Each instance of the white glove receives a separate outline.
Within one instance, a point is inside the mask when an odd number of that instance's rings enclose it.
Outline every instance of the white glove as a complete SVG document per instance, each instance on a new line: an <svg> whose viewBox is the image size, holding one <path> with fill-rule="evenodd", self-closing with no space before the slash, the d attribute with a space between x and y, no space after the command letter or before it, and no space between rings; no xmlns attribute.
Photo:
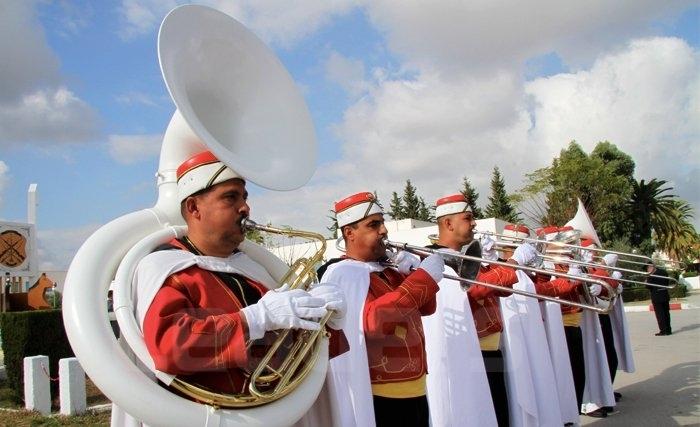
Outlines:
<svg viewBox="0 0 700 427"><path fill-rule="evenodd" d="M583 250L581 251L582 261L583 261L587 263L592 263L593 261L593 252L589 250Z"/></svg>
<svg viewBox="0 0 700 427"><path fill-rule="evenodd" d="M391 258L391 261L395 264L398 271L403 274L410 274L413 269L417 268L421 261L418 256L406 251L400 251Z"/></svg>
<svg viewBox="0 0 700 427"><path fill-rule="evenodd" d="M435 253L427 257L420 263L419 267L427 272L433 279L436 283L441 281L443 277L444 267L444 260L439 254Z"/></svg>
<svg viewBox="0 0 700 427"><path fill-rule="evenodd" d="M347 306L344 292L337 285L330 283L321 283L314 286L309 292L313 297L324 299L325 303L324 308L333 311L333 315L328 320L327 325L333 329L337 330L342 329L344 325Z"/></svg>
<svg viewBox="0 0 700 427"><path fill-rule="evenodd" d="M285 285L277 290L269 291L255 304L244 307L241 311L245 316L248 326L250 340L261 339L266 331L291 328L298 329L317 330L321 327L318 322L305 319L317 319L323 317L327 311L324 307L326 301L322 298L313 297L307 292L300 289L288 290L289 286Z"/></svg>
<svg viewBox="0 0 700 427"><path fill-rule="evenodd" d="M519 265L526 266L533 262L537 258L538 254L534 247L527 243L523 243L518 246L515 250L511 258L516 261Z"/></svg>
<svg viewBox="0 0 700 427"><path fill-rule="evenodd" d="M611 278L617 280L621 279L622 277L622 273L619 271L613 271L611 275Z"/></svg>
<svg viewBox="0 0 700 427"><path fill-rule="evenodd" d="M580 265L572 264L571 264L568 269L567 274L575 276L582 276L583 274L579 266Z"/></svg>
<svg viewBox="0 0 700 427"><path fill-rule="evenodd" d="M620 282L620 285L619 283L616 289L617 294L620 295L623 293L623 286Z"/></svg>
<svg viewBox="0 0 700 427"><path fill-rule="evenodd" d="M589 285L589 291L591 295L596 297L600 295L602 290L602 286L598 284L591 284L593 285Z"/></svg>
<svg viewBox="0 0 700 427"><path fill-rule="evenodd" d="M498 259L498 253L496 249L496 243L489 235L485 235L481 237L480 241L482 252L481 257L487 260L491 260L493 261Z"/></svg>

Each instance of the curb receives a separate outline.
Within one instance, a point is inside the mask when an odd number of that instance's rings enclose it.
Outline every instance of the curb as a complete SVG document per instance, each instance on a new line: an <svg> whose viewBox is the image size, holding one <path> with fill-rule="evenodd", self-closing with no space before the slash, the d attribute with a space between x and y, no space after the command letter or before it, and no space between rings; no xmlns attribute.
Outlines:
<svg viewBox="0 0 700 427"><path fill-rule="evenodd" d="M627 306L623 307L625 312L652 312L654 311L652 303L648 305ZM691 304L685 303L670 303L669 306L670 310L679 310L696 309L700 307Z"/></svg>

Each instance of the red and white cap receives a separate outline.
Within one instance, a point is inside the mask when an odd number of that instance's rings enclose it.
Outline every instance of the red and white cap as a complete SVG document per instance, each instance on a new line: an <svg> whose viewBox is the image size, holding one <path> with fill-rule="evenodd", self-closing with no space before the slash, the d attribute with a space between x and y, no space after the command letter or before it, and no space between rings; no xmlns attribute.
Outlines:
<svg viewBox="0 0 700 427"><path fill-rule="evenodd" d="M517 224L519 225L513 224L506 224L503 233L504 237L525 238L530 238L530 232L529 228L523 225Z"/></svg>
<svg viewBox="0 0 700 427"><path fill-rule="evenodd" d="M192 156L183 162L177 169L177 182L178 198L180 202L197 192L211 187L222 182L235 178L244 179L227 166L217 159L213 153L209 151L204 151Z"/></svg>
<svg viewBox="0 0 700 427"><path fill-rule="evenodd" d="M592 239L584 238L585 239L581 239L580 246L584 247L588 247L595 248L597 247L596 243Z"/></svg>
<svg viewBox="0 0 700 427"><path fill-rule="evenodd" d="M558 236L560 230L558 226L546 226L536 230L536 233L538 236L546 241L551 241L555 240Z"/></svg>
<svg viewBox="0 0 700 427"><path fill-rule="evenodd" d="M460 193L440 198L436 202L435 217L439 218L446 215L472 211L464 195Z"/></svg>
<svg viewBox="0 0 700 427"><path fill-rule="evenodd" d="M339 228L344 226L361 220L371 215L379 213L383 214L382 208L378 203L373 193L369 192L361 192L347 197L335 203L335 210L337 222Z"/></svg>

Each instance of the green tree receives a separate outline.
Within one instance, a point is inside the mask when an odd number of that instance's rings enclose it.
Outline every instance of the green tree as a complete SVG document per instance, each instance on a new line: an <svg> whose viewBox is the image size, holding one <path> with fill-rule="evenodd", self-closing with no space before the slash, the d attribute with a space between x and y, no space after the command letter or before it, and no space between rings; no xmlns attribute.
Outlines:
<svg viewBox="0 0 700 427"><path fill-rule="evenodd" d="M664 219L665 221L654 226L657 248L663 251L672 259L679 261L691 261L695 253L695 249L700 241L698 234L691 222L693 215L692 209L689 204L681 200L674 200L672 213Z"/></svg>
<svg viewBox="0 0 700 427"><path fill-rule="evenodd" d="M477 205L477 202L479 195L476 191L471 185L467 177L463 177L463 188L461 192L466 198L468 203L472 210L473 215L475 219L479 219L483 218L483 214L481 210Z"/></svg>
<svg viewBox="0 0 700 427"><path fill-rule="evenodd" d="M423 198L421 196L419 199L419 211L417 219L423 221L434 222L435 220L434 213L434 209L426 204Z"/></svg>
<svg viewBox="0 0 700 427"><path fill-rule="evenodd" d="M388 213L392 219L396 220L405 219L404 209L405 210L401 199L395 191L392 194L392 198L390 204L390 210Z"/></svg>
<svg viewBox="0 0 700 427"><path fill-rule="evenodd" d="M633 180L634 162L631 157L617 149L614 145L606 141L598 143L590 156L586 152L574 140L552 162L551 166L537 170L525 176L529 183L519 192L520 200L534 200L536 209L523 209L531 219L543 225L562 225L573 217L577 208L577 197L582 200L602 241L608 242L622 238L629 234L629 227L627 208ZM546 206L546 212L541 210Z"/></svg>
<svg viewBox="0 0 700 427"><path fill-rule="evenodd" d="M406 182L402 199L403 203L403 218L419 219L420 214L420 199L417 193L416 187L412 185L412 184L409 178Z"/></svg>
<svg viewBox="0 0 700 427"><path fill-rule="evenodd" d="M632 227L630 239L633 245L637 245L646 240L651 239L652 229L656 229L662 232L673 227L674 222L677 218L674 212L676 206L674 202L675 195L668 193L673 188L664 186L667 182L664 180L658 180L655 178L646 183L643 179L638 182L633 180L631 194L628 203L628 213L632 223Z"/></svg>
<svg viewBox="0 0 700 427"><path fill-rule="evenodd" d="M338 232L339 229L337 219L334 211L329 209L330 215L327 215L327 218L331 220L331 225L325 228L331 232L332 237L337 239L339 237Z"/></svg>
<svg viewBox="0 0 700 427"><path fill-rule="evenodd" d="M491 182L491 196L489 196L489 203L485 209L484 213L486 217L495 217L511 223L517 223L521 222L520 216L513 205L505 189L505 182L501 175L499 168L495 165L493 172Z"/></svg>

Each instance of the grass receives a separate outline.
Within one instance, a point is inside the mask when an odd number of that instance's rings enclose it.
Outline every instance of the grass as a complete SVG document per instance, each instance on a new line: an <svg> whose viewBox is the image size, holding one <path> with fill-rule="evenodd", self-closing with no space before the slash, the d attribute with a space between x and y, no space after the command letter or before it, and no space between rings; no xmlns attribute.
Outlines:
<svg viewBox="0 0 700 427"><path fill-rule="evenodd" d="M0 426L37 427L85 425L86 426L109 426L110 422L110 411L95 413L91 411L79 416L64 416L60 415L44 416L36 412L32 412L24 410L23 403L19 402L15 392L8 387L5 379L0 379ZM109 403L109 401L92 382L87 377L86 382L86 394L88 407L100 404ZM55 413L59 411L60 404L57 398L52 403L52 411Z"/></svg>

